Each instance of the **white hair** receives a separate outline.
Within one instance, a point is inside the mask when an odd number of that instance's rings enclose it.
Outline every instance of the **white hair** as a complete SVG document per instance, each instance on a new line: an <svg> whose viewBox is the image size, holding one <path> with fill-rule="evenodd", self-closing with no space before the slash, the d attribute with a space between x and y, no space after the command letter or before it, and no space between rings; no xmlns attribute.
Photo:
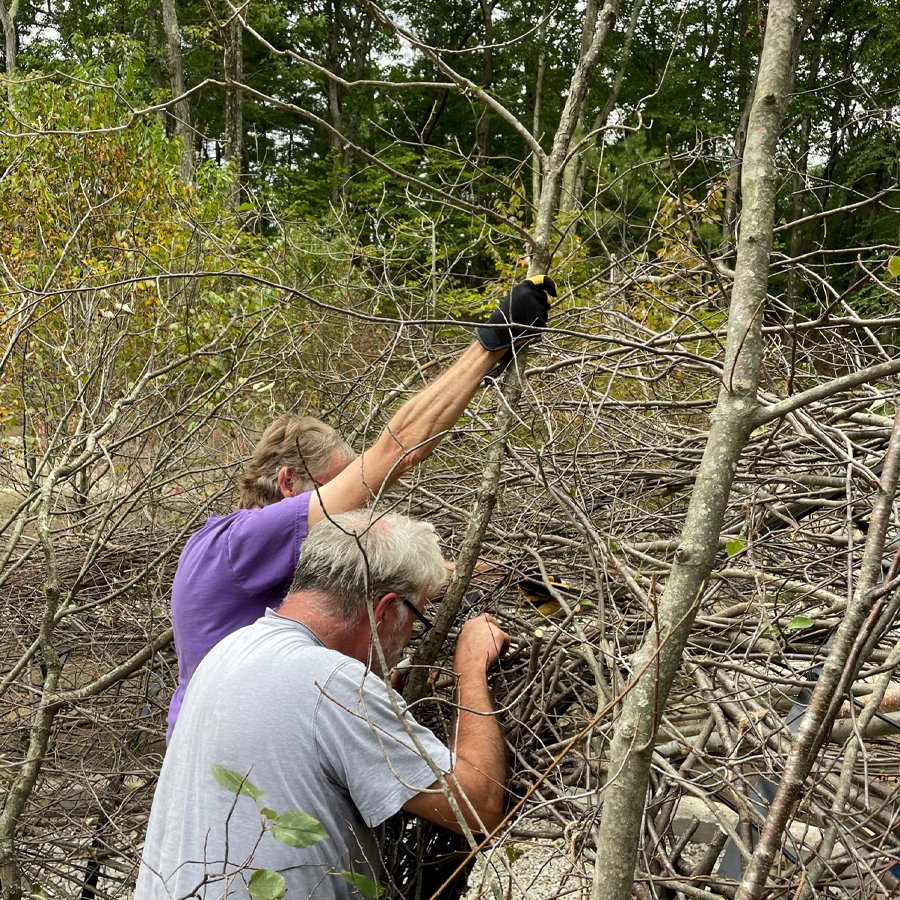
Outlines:
<svg viewBox="0 0 900 900"><path fill-rule="evenodd" d="M331 600L329 613L337 618L355 622L366 614L367 604L386 592L393 592L414 603L422 593L433 594L444 584L447 572L434 527L429 523L390 513L374 517L370 510L355 510L324 519L312 528L303 545L289 592L319 591Z"/></svg>

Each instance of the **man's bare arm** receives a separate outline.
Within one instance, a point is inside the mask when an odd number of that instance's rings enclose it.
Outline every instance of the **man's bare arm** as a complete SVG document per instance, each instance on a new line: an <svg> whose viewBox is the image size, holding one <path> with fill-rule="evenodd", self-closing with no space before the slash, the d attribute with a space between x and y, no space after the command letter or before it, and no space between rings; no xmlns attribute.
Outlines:
<svg viewBox="0 0 900 900"><path fill-rule="evenodd" d="M454 668L458 676L457 693L458 708L454 746L455 766L447 781L470 828L475 831L492 831L503 819L506 773L505 748L502 733L495 717L487 681L487 672L506 650L509 639L492 616L485 614L465 623L458 640ZM458 820L438 781L429 789L412 798L402 807L407 811L454 831L461 831Z"/></svg>
<svg viewBox="0 0 900 900"><path fill-rule="evenodd" d="M333 515L362 507L382 490L391 487L401 475L426 458L461 416L486 375L502 357L505 351L489 352L476 342L469 346L457 360L434 381L406 402L391 419L374 444L311 497L307 519L310 528L327 515Z"/></svg>

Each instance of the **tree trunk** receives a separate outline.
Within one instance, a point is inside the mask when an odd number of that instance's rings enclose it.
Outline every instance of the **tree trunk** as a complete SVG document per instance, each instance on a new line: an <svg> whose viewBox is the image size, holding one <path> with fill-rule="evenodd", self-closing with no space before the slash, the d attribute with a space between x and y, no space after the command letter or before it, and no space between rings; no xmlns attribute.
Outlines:
<svg viewBox="0 0 900 900"><path fill-rule="evenodd" d="M821 59L821 43L830 19L830 13L824 17L819 16L819 0L813 0L807 8L803 21L796 34L793 47L795 66L803 43L811 26L817 22L817 28L812 40L805 91L810 95L816 90ZM791 220L795 222L803 218L805 211L804 197L807 191L807 182L812 120L807 113L803 118L800 129L800 143L798 149L798 157L792 176ZM787 305L795 310L801 300L802 282L800 270L794 265L788 268ZM790 256L797 259L804 250L806 227L801 224L792 227L790 233Z"/></svg>
<svg viewBox="0 0 900 900"><path fill-rule="evenodd" d="M224 48L224 68L226 85L225 160L233 165L233 179L229 202L233 210L241 203L243 161L243 132L242 109L243 94L238 86L243 80L242 61L242 42L243 30L241 22L237 15L233 15L223 26Z"/></svg>
<svg viewBox="0 0 900 900"><path fill-rule="evenodd" d="M537 207L531 252L531 264L537 272L548 272L551 254L550 250L554 220L560 205L564 172L575 132L581 119L590 79L611 35L617 19L619 0L607 0L596 20L593 34L572 75L566 100L542 180L540 200Z"/></svg>
<svg viewBox="0 0 900 900"><path fill-rule="evenodd" d="M334 53L334 66L339 66L340 60L338 38L342 35L347 40L352 60L351 79L357 82L365 78L370 65L376 21L364 11L357 10L356 19L350 20L341 15L341 22L333 29ZM337 106L338 119L343 140L339 140L337 157L339 168L338 176L335 180L333 202L339 202L344 186L352 172L361 116L361 104L360 93L351 91L341 95L342 104ZM332 70L338 72L339 68Z"/></svg>
<svg viewBox="0 0 900 900"><path fill-rule="evenodd" d="M7 78L11 79L15 72L17 60L17 48L18 44L15 24L20 0L13 0L8 8L4 0L0 0L0 20L4 33L5 55L5 69ZM12 105L12 86L10 83L7 88L10 105Z"/></svg>
<svg viewBox="0 0 900 900"><path fill-rule="evenodd" d="M627 32L626 32L618 68L604 106L595 117L590 130L596 135L591 140L591 148L597 141L602 139L598 132L605 127L617 101L630 60L632 43L638 19L645 0L635 0ZM588 154L580 153L573 158L574 175L569 195L571 206L567 208L573 209L581 203L588 170ZM563 203L568 202L564 191Z"/></svg>
<svg viewBox="0 0 900 900"><path fill-rule="evenodd" d="M593 900L629 900L631 896L655 735L718 549L718 540L738 460L753 427L762 361L762 315L766 294L776 195L775 149L787 96L795 18L794 0L771 0L766 33L751 113L741 183L744 204L720 393L670 575L658 607L657 621L635 658L633 680L627 688L610 748L609 775L604 792L592 894Z"/></svg>
<svg viewBox="0 0 900 900"><path fill-rule="evenodd" d="M19 0L14 0L8 8L2 0L0 0L0 22L3 26L5 42L5 67L7 76L12 77L16 67L17 47L17 36L15 26L15 20L17 15Z"/></svg>
<svg viewBox="0 0 900 900"><path fill-rule="evenodd" d="M727 247L731 245L735 239L740 198L740 188L742 176L742 163L746 142L748 125L750 117L752 104L756 95L756 84L744 106L740 122L734 136L732 156L730 160L725 192L722 229L722 238Z"/></svg>
<svg viewBox="0 0 900 900"><path fill-rule="evenodd" d="M569 161L563 173L560 200L560 208L564 211L572 210L577 204L573 190L580 158L576 156ZM586 0L581 40L581 56L584 57L590 46L595 31L599 7L599 0ZM576 144L580 142L584 135L583 120L583 113L578 118L573 134L574 140Z"/></svg>
<svg viewBox="0 0 900 900"><path fill-rule="evenodd" d="M482 62L481 73L481 88L490 89L493 83L493 29L492 14L494 6L493 0L480 0L480 6L483 24L483 36L481 58ZM475 127L475 146L474 150L476 166L480 168L486 164L489 158L490 112L485 106L481 111Z"/></svg>
<svg viewBox="0 0 900 900"><path fill-rule="evenodd" d="M536 141L541 142L543 124L542 123L544 85L547 59L546 41L547 24L550 8L550 0L545 0L542 14L542 18L537 35L538 56L537 61L537 70L534 82L534 98L532 122L532 133ZM536 153L532 153L532 201L536 209L541 194L542 170L541 160Z"/></svg>
<svg viewBox="0 0 900 900"><path fill-rule="evenodd" d="M342 171L344 142L342 138L344 127L341 97L341 88L335 78L327 78L326 84L329 120L333 130L329 134L331 181L330 200L333 206L339 205L343 175ZM340 57L341 13L340 0L333 0L327 7L330 26L327 59L329 69L336 74L340 74L342 70Z"/></svg>
<svg viewBox="0 0 900 900"><path fill-rule="evenodd" d="M175 134L182 141L181 158L181 176L188 182L193 181L194 166L189 102L184 98L185 88L181 49L181 42L175 0L162 0L163 27L165 32L170 83L172 95L176 100L172 110Z"/></svg>
<svg viewBox="0 0 900 900"><path fill-rule="evenodd" d="M432 629L420 646L404 693L408 702L414 703L424 695L429 668L434 662L455 620L469 583L496 500L502 463L506 456L506 438L519 419L515 411L522 389L522 377L528 350L524 347L517 351L513 364L509 366L501 388L504 400L495 422L495 431L473 513L457 557L456 566ZM569 151L577 121L581 115L589 81L615 22L615 4L610 2L605 6L590 43L573 72L551 155L545 162L535 224L530 244L528 275L548 273L550 267L553 220L559 207L563 167Z"/></svg>

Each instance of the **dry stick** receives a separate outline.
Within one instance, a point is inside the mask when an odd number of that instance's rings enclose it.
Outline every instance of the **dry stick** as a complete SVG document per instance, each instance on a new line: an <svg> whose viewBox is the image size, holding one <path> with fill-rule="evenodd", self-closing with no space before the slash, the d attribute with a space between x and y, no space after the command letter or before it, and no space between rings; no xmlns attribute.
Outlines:
<svg viewBox="0 0 900 900"><path fill-rule="evenodd" d="M765 888L766 880L781 841L781 837L812 765L814 751L821 743L840 706L833 702L854 679L860 663L859 656L853 652L862 627L873 609L883 553L900 471L900 409L896 415L877 496L875 500L856 590L835 637L789 755L785 771L767 817L759 842L739 888L736 900L759 900Z"/></svg>
<svg viewBox="0 0 900 900"><path fill-rule="evenodd" d="M527 350L521 349L515 353L499 395L503 405L497 416L495 437L488 451L488 456L476 502L456 563L456 567L431 629L413 660L414 665L404 694L409 704L413 704L422 698L426 691L429 668L434 664L458 614L480 552L482 542L496 501L501 467L506 454L506 444L508 436L518 419L515 409L522 392L522 372Z"/></svg>
<svg viewBox="0 0 900 900"><path fill-rule="evenodd" d="M767 748L776 755L785 759L789 754L790 743L784 733L783 723L772 718L768 709L749 698L745 697L739 700L732 700L722 703L722 707L737 729L745 727L748 722L757 721L760 728L768 722L768 730L766 734L755 733L755 740L760 749ZM826 775L815 789L827 792L840 790L839 780L834 775ZM886 828L893 827L892 812L885 816L872 812L873 817ZM716 676L725 690L733 693L736 689L734 685L727 681L721 672L717 671ZM834 739L841 743L849 738L850 734L839 735L833 734ZM877 789L877 784L867 783L864 788L871 791ZM711 752L722 752L723 747L716 745ZM871 722L866 728L866 735L870 736L872 729ZM742 850L742 855L749 859L750 853ZM835 729L845 723L837 722ZM731 800L739 802L739 798L735 796ZM854 802L855 798L848 801Z"/></svg>
<svg viewBox="0 0 900 900"><path fill-rule="evenodd" d="M660 683L646 673L624 701L610 749L610 770L618 773L614 783L607 786L598 838L591 900L631 900L657 721L656 701L664 707L679 667L696 613L696 605L710 576L738 459L751 433L762 361L761 309L766 293L777 183L774 156L786 100L795 13L793 0L771 0L742 174L742 193L745 198L727 338L723 383L711 421L709 435L690 500L674 564L659 605L660 635L650 632L637 656L638 669L654 651L658 636L668 644L659 655Z"/></svg>
<svg viewBox="0 0 900 900"><path fill-rule="evenodd" d="M838 787L831 808L832 816L825 832L818 856L807 868L804 883L798 890L796 896L797 900L813 900L815 884L823 874L835 845L837 834L837 824L844 814L852 784L855 766L861 747L860 735L865 735L866 728L880 707L897 667L900 663L900 642L897 642L891 652L888 661L889 668L880 676L872 694L858 718L859 733L851 738L842 762Z"/></svg>
<svg viewBox="0 0 900 900"><path fill-rule="evenodd" d="M599 707L613 695L612 689L604 677L598 659L590 650L591 645L575 615L577 608L573 609L567 602L563 594L556 590L551 583L540 555L532 548L526 548L527 552L535 559L539 569L541 577L551 596L560 606L566 615L565 624L570 624L576 636L580 642L581 655L590 668L595 680L595 689L597 696L597 703ZM600 642L605 644L605 628L600 631Z"/></svg>

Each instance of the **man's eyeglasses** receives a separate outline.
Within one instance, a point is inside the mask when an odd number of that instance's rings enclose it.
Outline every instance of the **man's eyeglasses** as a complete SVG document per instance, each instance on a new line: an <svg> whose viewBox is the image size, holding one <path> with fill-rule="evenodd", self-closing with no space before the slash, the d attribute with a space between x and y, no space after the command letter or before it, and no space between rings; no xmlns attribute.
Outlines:
<svg viewBox="0 0 900 900"><path fill-rule="evenodd" d="M413 603L404 597L398 595L398 599L410 610L417 621L414 625L412 636L416 638L422 638L433 626L433 622L421 612L416 607Z"/></svg>

